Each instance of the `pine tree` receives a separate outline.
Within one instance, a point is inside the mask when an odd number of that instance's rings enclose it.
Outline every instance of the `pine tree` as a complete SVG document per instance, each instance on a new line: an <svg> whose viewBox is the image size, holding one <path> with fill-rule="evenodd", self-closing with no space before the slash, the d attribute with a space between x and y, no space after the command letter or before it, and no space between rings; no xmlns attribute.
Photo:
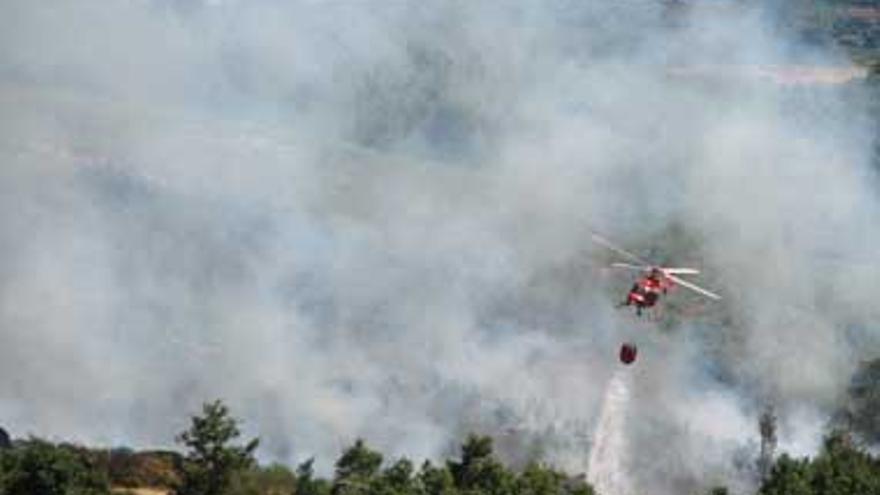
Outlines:
<svg viewBox="0 0 880 495"><path fill-rule="evenodd" d="M251 467L254 463L253 453L259 444L258 439L254 439L243 445L233 445L232 442L240 436L238 421L229 415L229 410L220 400L203 404L202 415L191 417L191 427L177 436L177 441L189 449L183 467L181 486L178 491L180 495L220 495L227 489L234 474L239 471Z"/></svg>

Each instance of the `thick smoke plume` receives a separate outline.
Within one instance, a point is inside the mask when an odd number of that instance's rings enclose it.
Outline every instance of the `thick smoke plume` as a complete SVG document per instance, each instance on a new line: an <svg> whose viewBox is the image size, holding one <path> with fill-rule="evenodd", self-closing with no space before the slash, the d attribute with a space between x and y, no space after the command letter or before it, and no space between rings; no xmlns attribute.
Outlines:
<svg viewBox="0 0 880 495"><path fill-rule="evenodd" d="M749 461L757 454L757 416L771 402L779 413L780 449L811 453L857 362L878 352L876 289L877 195L867 153L872 138L857 86L779 84L753 68L792 64L847 65L838 54L796 44L758 4L695 1L687 10L648 0L504 2L340 2L263 0L67 2L6 1L0 23L0 423L16 435L30 433L104 445L167 446L202 401L221 396L263 442L262 456L291 463L315 455L324 468L358 435L393 456L436 457L448 454L470 429L494 435L512 462L538 456L569 469L584 469L619 342L634 338L641 350L632 378L627 435L633 490L675 494L708 483L747 487ZM719 305L682 293L671 296L665 323L644 322L614 308L631 280L603 269L612 257L589 241L593 229L658 262L703 268L701 282L725 296Z"/></svg>

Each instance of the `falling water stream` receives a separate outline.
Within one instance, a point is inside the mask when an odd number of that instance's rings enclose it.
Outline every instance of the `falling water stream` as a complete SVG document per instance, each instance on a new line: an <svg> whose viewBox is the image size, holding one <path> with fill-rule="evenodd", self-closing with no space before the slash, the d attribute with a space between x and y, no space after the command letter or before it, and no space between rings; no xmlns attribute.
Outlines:
<svg viewBox="0 0 880 495"><path fill-rule="evenodd" d="M628 484L628 478L625 472L627 463L626 420L630 398L631 374L629 369L620 367L612 376L608 383L603 399L599 420L593 438L593 444L590 454L587 474L588 480L598 492L604 495L630 495L632 492Z"/></svg>

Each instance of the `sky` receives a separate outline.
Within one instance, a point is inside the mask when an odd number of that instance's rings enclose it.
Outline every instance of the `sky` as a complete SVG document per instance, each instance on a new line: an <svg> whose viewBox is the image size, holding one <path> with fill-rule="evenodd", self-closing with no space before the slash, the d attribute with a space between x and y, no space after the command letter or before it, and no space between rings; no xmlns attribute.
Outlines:
<svg viewBox="0 0 880 495"><path fill-rule="evenodd" d="M719 482L746 492L758 439L757 417L769 406L779 415L780 448L801 455L814 453L857 365L880 351L873 291L880 269L871 254L878 240L876 179L870 161L873 130L858 81L847 85L782 85L755 75L755 66L850 65L835 49L800 45L760 3L703 3L675 12L654 1L424 2L121 0L114 2L37 2L6 0L0 30L0 424L15 436L37 435L92 444L167 448L204 401L222 398L260 444L260 458L295 463L314 456L325 473L343 448L360 436L390 457L435 458L451 455L469 430L494 435L502 456L514 463L536 456L574 472L584 472L620 342L639 344L625 419L628 469L635 487L663 494ZM701 268L700 283L725 297L717 304L677 291L656 322L614 308L633 279L607 268L614 256L590 241L594 231L658 262Z"/></svg>

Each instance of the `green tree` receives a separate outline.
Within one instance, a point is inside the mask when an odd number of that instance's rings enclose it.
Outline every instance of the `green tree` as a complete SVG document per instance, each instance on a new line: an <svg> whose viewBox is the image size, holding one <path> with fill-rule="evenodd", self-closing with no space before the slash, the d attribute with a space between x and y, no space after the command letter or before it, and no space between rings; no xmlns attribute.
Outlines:
<svg viewBox="0 0 880 495"><path fill-rule="evenodd" d="M838 431L833 433L826 438L823 451L814 461L812 465L812 485L814 493L825 495L865 494L880 494L880 463L869 455L854 446L851 439L847 434Z"/></svg>
<svg viewBox="0 0 880 495"><path fill-rule="evenodd" d="M770 474L761 487L759 491L759 495L813 495L813 491L811 485L811 468L808 459L793 459L786 454L782 454L772 468Z"/></svg>
<svg viewBox="0 0 880 495"><path fill-rule="evenodd" d="M83 453L69 446L60 446L35 438L22 442L17 442L13 448L4 450L0 454L0 494L9 495L101 495L109 493L109 483L105 473L95 467Z"/></svg>
<svg viewBox="0 0 880 495"><path fill-rule="evenodd" d="M461 462L448 461L448 465L456 487L461 491L474 492L480 492L491 495L504 495L512 493L515 480L514 475L503 466L493 455L492 439L490 437L471 434L462 447Z"/></svg>
<svg viewBox="0 0 880 495"><path fill-rule="evenodd" d="M352 495L369 493L379 471L383 458L381 454L368 448L362 439L358 439L352 447L348 448L336 462L336 469L334 482L332 490L333 495Z"/></svg>
<svg viewBox="0 0 880 495"><path fill-rule="evenodd" d="M569 495L596 495L596 492L591 484L587 483L584 476L580 474L580 476L567 479L565 485L565 493Z"/></svg>
<svg viewBox="0 0 880 495"><path fill-rule="evenodd" d="M409 495L415 492L414 468L412 462L406 458L402 458L387 468L383 470L377 482L372 483L374 487L371 491L375 494L398 495Z"/></svg>
<svg viewBox="0 0 880 495"><path fill-rule="evenodd" d="M847 406L843 414L848 427L857 433L870 443L880 443L880 358L863 364L853 377L848 392L849 398Z"/></svg>
<svg viewBox="0 0 880 495"><path fill-rule="evenodd" d="M190 428L179 435L176 440L187 448L186 458L183 464L181 485L178 491L181 495L222 495L230 485L233 475L240 470L250 468L254 463L253 453L259 444L258 439L253 439L242 446L232 444L240 435L238 421L229 415L229 410L220 400L203 404L202 414L191 418Z"/></svg>
<svg viewBox="0 0 880 495"><path fill-rule="evenodd" d="M326 480L314 477L314 458L310 458L298 466L296 472L296 495L330 495L331 491L331 484Z"/></svg>
<svg viewBox="0 0 880 495"><path fill-rule="evenodd" d="M826 439L823 450L815 459L793 459L784 454L774 464L769 476L760 488L759 495L880 495L880 461L856 446L848 434L839 431L831 433Z"/></svg>
<svg viewBox="0 0 880 495"><path fill-rule="evenodd" d="M452 495L456 493L455 483L451 474L447 466L434 466L431 462L426 460L422 465L417 476L417 483L419 487L419 491L425 495Z"/></svg>
<svg viewBox="0 0 880 495"><path fill-rule="evenodd" d="M559 471L536 463L529 463L516 478L513 493L516 495L595 495L593 487L585 481L584 476L570 477Z"/></svg>
<svg viewBox="0 0 880 495"><path fill-rule="evenodd" d="M535 463L530 463L518 476L515 483L514 494L519 495L556 495L563 492L564 484L566 477L561 473Z"/></svg>
<svg viewBox="0 0 880 495"><path fill-rule="evenodd" d="M0 450L5 449L12 448L12 443L11 438L7 432L0 426Z"/></svg>

